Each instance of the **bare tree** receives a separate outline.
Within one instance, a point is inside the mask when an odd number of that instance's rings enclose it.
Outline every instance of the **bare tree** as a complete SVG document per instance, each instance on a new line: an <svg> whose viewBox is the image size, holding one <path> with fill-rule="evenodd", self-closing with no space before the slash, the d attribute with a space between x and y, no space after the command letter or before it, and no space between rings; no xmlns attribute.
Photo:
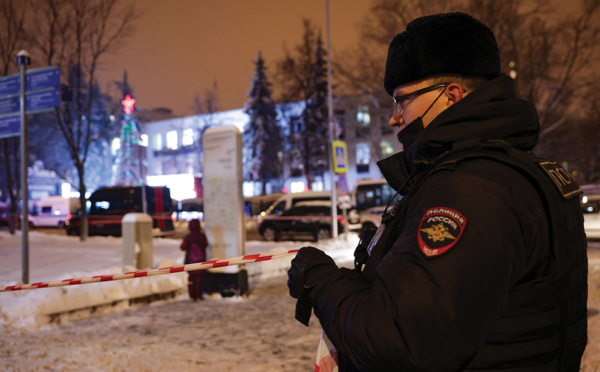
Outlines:
<svg viewBox="0 0 600 372"><path fill-rule="evenodd" d="M205 90L204 97L202 101L198 95L195 96L192 108L196 116L196 127L198 135L195 145L198 156L199 163L200 165L199 172L203 174L203 138L205 133L208 129L219 125L219 121L216 114L218 111L218 97L217 95L216 80L213 89L209 89Z"/></svg>
<svg viewBox="0 0 600 372"><path fill-rule="evenodd" d="M600 15L600 0L582 0L573 15L557 13L548 2L539 0L526 2L517 0L498 2L483 2L472 0L468 4L470 12L492 28L497 36L502 55L503 70L510 73L517 83L519 95L535 103L539 113L541 130L540 141L565 124L587 104L593 96L590 90L597 87L600 76L598 71L600 54L600 25L596 21Z"/></svg>
<svg viewBox="0 0 600 372"><path fill-rule="evenodd" d="M361 37L355 48L342 52L333 60L342 61L334 64L340 80L338 85L348 91L371 95L374 107L391 107L391 100L383 90L382 85L387 48L394 35L403 30L409 21L419 16L448 11L465 11L478 18L491 27L496 35L501 52L504 72L515 78L519 96L534 102L539 112L541 128L539 150L550 152L544 144L546 137L564 125L587 105L593 97L590 92L598 88L600 45L600 23L594 22L600 15L600 0L582 0L573 6L571 13L558 12L552 8L552 2L515 0L497 1L488 0L444 1L374 0L371 12L366 15L361 25Z"/></svg>
<svg viewBox="0 0 600 372"><path fill-rule="evenodd" d="M79 190L81 205L85 206L86 185L85 180L85 166L92 143L102 137L102 132L112 123L108 120L98 126L92 125L94 114L94 101L100 98L95 87L96 71L103 57L119 48L122 42L133 29L133 23L137 17L134 6L129 3L116 0L33 0L35 12L34 21L29 26L29 36L35 46L35 51L47 64L60 67L63 74L67 72L73 95L73 101L55 110L56 123L67 145L70 156L77 173L77 181L74 186ZM87 211L82 207L82 219L81 240L87 239Z"/></svg>
<svg viewBox="0 0 600 372"><path fill-rule="evenodd" d="M444 12L459 9L459 0L374 0L370 12L365 15L359 27L361 33L358 41L354 47L342 51L333 58L333 62L336 72L339 77L339 87L358 93L367 94L375 101L380 103L385 93L383 89L383 77L388 45L396 34L404 29L411 20L420 16ZM378 103L374 106L382 106Z"/></svg>
<svg viewBox="0 0 600 372"><path fill-rule="evenodd" d="M303 26L304 31L302 41L291 51L284 46L284 56L281 60L277 62L277 68L275 76L275 84L278 89L280 95L278 102L285 102L306 101L308 98L313 76L315 51L317 40L317 31L315 26L309 19L303 19Z"/></svg>
<svg viewBox="0 0 600 372"><path fill-rule="evenodd" d="M18 50L25 47L25 36L23 25L27 8L25 3L13 0L0 0L0 76L6 76L12 72L16 72L16 57ZM19 137L0 138L0 158L2 161L4 177L0 177L3 181L2 189L6 190L10 199L9 212L9 230L11 234L15 234L16 224L16 218L18 211L18 196L20 192L19 171Z"/></svg>

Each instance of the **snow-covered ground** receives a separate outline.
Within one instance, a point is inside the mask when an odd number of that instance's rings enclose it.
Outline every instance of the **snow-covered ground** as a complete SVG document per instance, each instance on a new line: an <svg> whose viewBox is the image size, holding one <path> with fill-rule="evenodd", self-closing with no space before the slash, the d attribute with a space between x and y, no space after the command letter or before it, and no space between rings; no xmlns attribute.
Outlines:
<svg viewBox="0 0 600 372"><path fill-rule="evenodd" d="M16 328L33 328L74 317L85 317L91 311L111 312L128 308L132 302L152 296L171 295L186 291L187 273L172 274L116 281L50 288L44 288L0 293L0 330ZM77 237L34 232L29 235L29 283L41 282L106 275L135 271L135 267L122 267L123 251L121 238L107 237L92 237L81 243ZM21 235L12 236L0 230L0 286L17 285L22 276ZM183 264L184 253L179 249L180 240L153 238L154 267L165 267ZM246 265L251 289L260 281L285 274L292 256ZM332 257L352 257L352 250L359 238L354 234L347 234L321 243L321 248L331 253ZM293 242L275 242L248 241L245 248L247 254L252 254L296 249L309 243Z"/></svg>
<svg viewBox="0 0 600 372"><path fill-rule="evenodd" d="M294 319L294 301L287 293L285 273L291 257L264 262L281 266L256 269L260 263L247 265L248 273L255 278L252 293L248 298L222 298L216 296L194 303L188 299L184 289L185 274L172 274L153 277L67 287L38 289L0 294L0 371L120 371L127 370L150 371L166 370L191 371L314 371L314 356L321 329L315 317L307 329ZM30 237L31 255L30 282L43 281L121 272L121 240L116 238L91 238L84 244L75 238L33 232ZM599 371L600 365L600 242L590 244L589 310L589 340L582 371ZM352 235L317 243L294 242L268 243L257 241L247 242L247 254L291 249L313 244L331 253L338 263L350 260L358 238ZM0 286L13 284L20 279L20 236L13 237L0 230ZM179 249L179 240L155 239L154 244L155 264L181 263L183 256ZM64 312L72 306L65 302L65 292L71 293L77 306L110 300L108 306L93 307L54 320L63 322L49 324L50 317L42 316L41 306L51 306ZM162 285L182 289L175 298L146 306L118 300L127 296L134 297L160 290ZM150 283L158 278L168 279L167 283ZM126 287L108 287L112 283L120 283Z"/></svg>

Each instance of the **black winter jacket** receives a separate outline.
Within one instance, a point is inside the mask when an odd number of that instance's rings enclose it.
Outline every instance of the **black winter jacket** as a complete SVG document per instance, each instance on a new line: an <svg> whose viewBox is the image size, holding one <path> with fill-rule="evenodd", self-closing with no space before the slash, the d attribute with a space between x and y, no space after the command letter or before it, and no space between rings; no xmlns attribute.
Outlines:
<svg viewBox="0 0 600 372"><path fill-rule="evenodd" d="M396 217L386 225L385 231L375 246L363 272L326 266L309 271L311 283L316 283L310 293L314 311L326 333L339 351L341 371L449 371L479 369L531 367L523 370L557 370L567 336L558 336L557 329L563 325L557 304L548 305L549 290L532 290L538 283L543 282L553 257L548 216L538 189L520 172L499 162L483 159L475 159L460 163L451 169L428 173L428 162L464 143L501 140L519 150L530 151L536 143L539 127L536 110L532 104L516 98L513 80L503 75L473 92L435 118L405 151L383 161L379 165L389 184L406 196ZM575 196L564 213L573 214L573 223L563 235L574 243L580 265L587 270L584 234L578 201ZM575 359L579 360L585 346L585 316L579 316L577 334L566 342L575 343ZM585 298L584 271L576 292ZM585 303L578 313L585 310Z"/></svg>

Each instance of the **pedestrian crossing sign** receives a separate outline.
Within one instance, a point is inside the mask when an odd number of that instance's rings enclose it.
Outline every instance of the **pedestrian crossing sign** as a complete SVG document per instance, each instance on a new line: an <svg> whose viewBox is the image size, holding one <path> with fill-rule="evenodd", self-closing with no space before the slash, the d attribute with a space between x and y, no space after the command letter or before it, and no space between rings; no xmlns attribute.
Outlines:
<svg viewBox="0 0 600 372"><path fill-rule="evenodd" d="M348 170L348 163L347 150L346 143L341 141L332 141L332 151L333 165L333 169L335 173L346 173Z"/></svg>

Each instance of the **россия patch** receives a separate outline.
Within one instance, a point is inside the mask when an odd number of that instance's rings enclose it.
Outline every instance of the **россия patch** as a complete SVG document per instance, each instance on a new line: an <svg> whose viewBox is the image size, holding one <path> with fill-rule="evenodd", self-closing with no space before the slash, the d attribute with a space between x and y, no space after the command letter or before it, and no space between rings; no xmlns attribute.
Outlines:
<svg viewBox="0 0 600 372"><path fill-rule="evenodd" d="M420 250L428 257L438 256L446 252L455 245L463 233L466 222L466 218L458 212L449 208L439 207L437 208L432 208L426 211L423 216L419 226L418 242Z"/></svg>

